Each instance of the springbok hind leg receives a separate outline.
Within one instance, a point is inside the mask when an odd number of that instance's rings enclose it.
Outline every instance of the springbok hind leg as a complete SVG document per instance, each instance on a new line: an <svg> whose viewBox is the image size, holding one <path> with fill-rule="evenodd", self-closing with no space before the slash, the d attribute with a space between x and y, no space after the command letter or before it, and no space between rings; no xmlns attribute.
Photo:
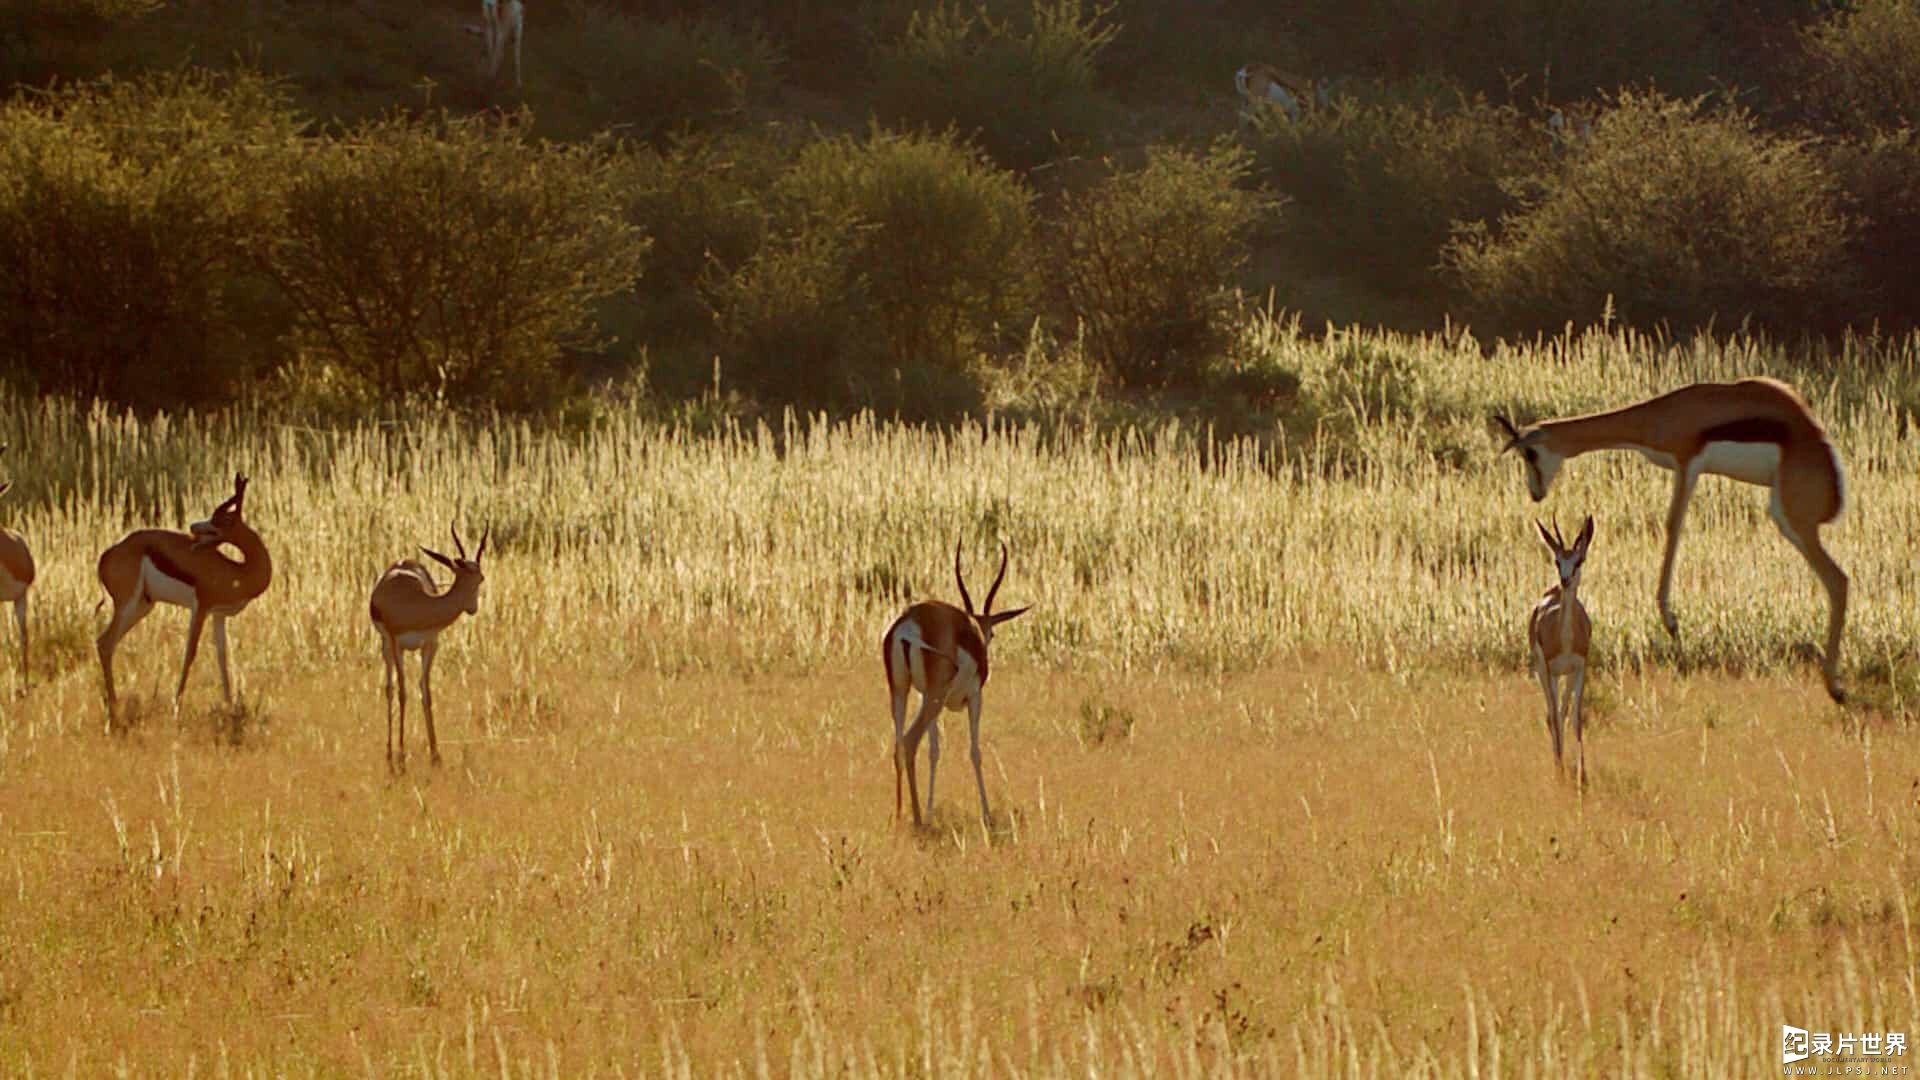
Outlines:
<svg viewBox="0 0 1920 1080"><path fill-rule="evenodd" d="M1670 605L1671 580L1686 513L1698 475L1689 463L1679 463L1676 468L1676 479L1668 514L1665 546L1657 593L1657 605L1663 625L1669 635L1677 637L1678 624Z"/></svg>
<svg viewBox="0 0 1920 1080"><path fill-rule="evenodd" d="M1830 697L1837 703L1845 703L1845 693L1839 678L1839 660L1850 587L1848 575L1828 554L1818 540L1818 526L1814 526L1802 551L1828 593L1830 610L1822 670Z"/></svg>

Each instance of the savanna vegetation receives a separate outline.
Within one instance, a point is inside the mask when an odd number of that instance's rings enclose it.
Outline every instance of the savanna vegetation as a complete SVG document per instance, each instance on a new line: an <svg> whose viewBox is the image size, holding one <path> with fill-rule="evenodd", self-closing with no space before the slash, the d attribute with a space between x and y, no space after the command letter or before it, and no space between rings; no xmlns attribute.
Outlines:
<svg viewBox="0 0 1920 1080"><path fill-rule="evenodd" d="M1918 1038L1919 590L1912 567L1920 362L1911 256L1920 227L1913 117L1920 10L1905 2L1436 3L1020 0L920 4L646 0L529 6L524 85L478 71L477 5L378 0L0 0L0 483L0 519L38 553L27 673L0 621L0 1060L7 1073L621 1074L1748 1075L1777 1066L1781 1025ZM1531 420L1754 373L1797 385L1848 465L1849 509L1825 538L1853 583L1838 707L1813 666L1825 598L1752 489L1708 479L1689 513L1669 638L1653 610L1669 477L1625 456L1576 461L1537 508L1484 428L1491 411ZM963 721L950 713L937 808L925 830L895 823L879 635L909 599L947 597L955 539L982 580L999 541L1013 552L1002 603L1034 606L997 635L984 727L990 825L975 816ZM100 704L96 554L130 528L197 519L249 473L247 515L276 553L273 587L231 625L239 701L219 704L210 656L174 703L183 619L164 607L120 646L121 712ZM435 680L442 765L389 773L369 587L389 561L446 542L447 520L493 529L479 614L446 632ZM1525 613L1553 576L1528 518L1597 519L1582 595L1596 622L1584 793L1555 775L1522 647ZM1232 71L1255 58L1325 79L1329 101L1295 119L1241 110Z"/></svg>

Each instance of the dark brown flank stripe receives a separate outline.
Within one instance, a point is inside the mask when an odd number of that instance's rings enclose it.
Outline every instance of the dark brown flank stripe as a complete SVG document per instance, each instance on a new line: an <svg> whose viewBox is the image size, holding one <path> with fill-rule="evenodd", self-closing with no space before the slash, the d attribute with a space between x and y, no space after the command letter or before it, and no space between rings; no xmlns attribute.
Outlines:
<svg viewBox="0 0 1920 1080"><path fill-rule="evenodd" d="M1701 435L1703 444L1717 442L1786 444L1790 439L1790 429L1784 421L1775 418L1751 417L1727 422L1707 429Z"/></svg>
<svg viewBox="0 0 1920 1080"><path fill-rule="evenodd" d="M151 546L143 553L162 573L197 589L197 579L186 571L157 548Z"/></svg>
<svg viewBox="0 0 1920 1080"><path fill-rule="evenodd" d="M958 635L958 646L975 661L979 685L983 686L987 680L988 668L988 659L983 640L976 634L964 634Z"/></svg>

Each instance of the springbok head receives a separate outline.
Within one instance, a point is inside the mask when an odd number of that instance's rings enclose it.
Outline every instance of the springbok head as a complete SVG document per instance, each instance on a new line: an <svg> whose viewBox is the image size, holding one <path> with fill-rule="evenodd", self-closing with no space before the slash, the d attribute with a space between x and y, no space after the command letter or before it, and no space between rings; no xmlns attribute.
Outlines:
<svg viewBox="0 0 1920 1080"><path fill-rule="evenodd" d="M991 643L996 625L1010 620L1029 610L1030 605L1008 611L996 613L992 610L994 601L1007 569L1008 561L1008 551L1004 541L1001 545L1001 558L998 571L986 596L983 607L976 613L964 581L961 565L961 545L956 543L955 570L956 578L965 611L973 618L981 633L983 642Z"/></svg>
<svg viewBox="0 0 1920 1080"><path fill-rule="evenodd" d="M456 590L464 589L463 610L470 615L477 614L479 589L484 580L481 561L492 530L489 523L483 530L482 539L476 551L469 557L454 523L450 521L450 530L458 556L453 558L422 546L421 551L454 573L455 577L452 588Z"/></svg>

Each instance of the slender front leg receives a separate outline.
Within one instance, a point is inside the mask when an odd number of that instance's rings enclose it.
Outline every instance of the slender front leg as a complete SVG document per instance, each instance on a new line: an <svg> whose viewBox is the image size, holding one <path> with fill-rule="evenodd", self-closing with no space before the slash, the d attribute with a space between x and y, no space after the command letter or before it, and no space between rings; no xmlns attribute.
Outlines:
<svg viewBox="0 0 1920 1080"><path fill-rule="evenodd" d="M1536 648L1534 655L1534 670L1543 690L1547 711L1545 723L1556 765L1557 772L1562 767L1562 738L1553 676L1543 651Z"/></svg>
<svg viewBox="0 0 1920 1080"><path fill-rule="evenodd" d="M1571 673L1569 693L1569 704L1576 743L1576 773L1578 789L1585 791L1587 779L1584 764L1583 712L1582 708L1584 684L1585 662L1582 658Z"/></svg>
<svg viewBox="0 0 1920 1080"><path fill-rule="evenodd" d="M406 742L405 727L405 712L407 700L407 691L404 675L404 652L396 643L393 648L394 671L393 676L398 698L398 720L395 759L399 771L405 771Z"/></svg>
<svg viewBox="0 0 1920 1080"><path fill-rule="evenodd" d="M182 669L176 691L176 701L183 695L188 675L196 657L200 637L208 615L207 611L196 604L192 611L185 650Z"/></svg>
<svg viewBox="0 0 1920 1080"><path fill-rule="evenodd" d="M233 698L229 673L228 648L226 629L226 616L216 613L212 617L213 636L220 673L223 695L228 705L232 704Z"/></svg>
<svg viewBox="0 0 1920 1080"><path fill-rule="evenodd" d="M992 822L982 771L982 757L979 738L984 687L976 689L969 701L970 743L970 755L980 800L983 825L991 828Z"/></svg>
<svg viewBox="0 0 1920 1080"><path fill-rule="evenodd" d="M394 646L391 638L383 633L381 637L381 655L383 666L383 695L385 700L387 729L386 734L386 760L391 770L393 763L394 685Z"/></svg>
<svg viewBox="0 0 1920 1080"><path fill-rule="evenodd" d="M421 696L427 731L429 736L430 760L436 767L442 761L437 746L437 737L434 724L430 679L433 662L437 652L437 641L428 640L422 647L421 674Z"/></svg>
<svg viewBox="0 0 1920 1080"><path fill-rule="evenodd" d="M1676 463L1676 480L1668 514L1666 542L1657 595L1657 604L1664 627L1671 636L1677 637L1677 619L1671 611L1669 600L1672 574L1685 516L1698 475L1690 460Z"/></svg>
<svg viewBox="0 0 1920 1080"><path fill-rule="evenodd" d="M14 618L18 629L21 651L21 668L23 681L30 684L31 677L27 613L28 599L23 595L14 602Z"/></svg>

